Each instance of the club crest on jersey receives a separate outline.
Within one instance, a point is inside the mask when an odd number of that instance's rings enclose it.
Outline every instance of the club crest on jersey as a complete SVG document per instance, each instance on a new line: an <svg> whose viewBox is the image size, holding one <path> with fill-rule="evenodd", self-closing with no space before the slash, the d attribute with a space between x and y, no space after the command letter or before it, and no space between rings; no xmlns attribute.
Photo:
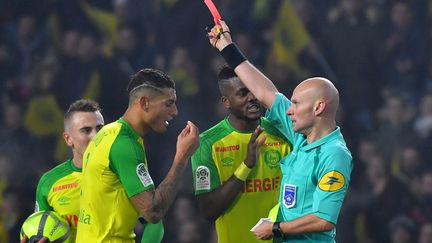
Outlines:
<svg viewBox="0 0 432 243"><path fill-rule="evenodd" d="M345 179L343 175L340 172L336 171L329 171L331 172L327 172L320 180L318 185L321 190L326 191L335 191L341 189L345 184Z"/></svg>
<svg viewBox="0 0 432 243"><path fill-rule="evenodd" d="M289 184L285 184L284 186L283 195L283 204L284 204L286 208L291 208L295 206L296 200L296 185Z"/></svg>
<svg viewBox="0 0 432 243"><path fill-rule="evenodd" d="M278 168L279 166L279 161L280 161L282 156L281 155L280 151L272 149L265 151L264 156L264 160L268 167L273 168Z"/></svg>
<svg viewBox="0 0 432 243"><path fill-rule="evenodd" d="M195 187L197 191L200 190L210 190L210 171L208 167L204 166L199 166L196 171L196 174Z"/></svg>
<svg viewBox="0 0 432 243"><path fill-rule="evenodd" d="M153 184L153 181L149 173L147 168L144 163L141 163L137 165L136 170L137 175L140 180L144 186L145 187L146 187Z"/></svg>

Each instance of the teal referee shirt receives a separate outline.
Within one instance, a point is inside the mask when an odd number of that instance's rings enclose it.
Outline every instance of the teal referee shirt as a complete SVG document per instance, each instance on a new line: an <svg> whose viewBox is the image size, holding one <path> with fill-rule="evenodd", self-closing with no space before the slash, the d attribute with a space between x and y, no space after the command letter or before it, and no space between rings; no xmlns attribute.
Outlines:
<svg viewBox="0 0 432 243"><path fill-rule="evenodd" d="M292 103L283 94L278 93L272 106L267 112L266 116L288 139L293 145L293 151L281 160L281 167L283 176L281 184L280 201L280 208L278 216L278 221L289 221L313 213L318 217L328 221L336 225L337 219L349 184L352 167L352 157L338 126L333 132L310 144L308 144L305 136L299 133L294 132L292 126L292 121L286 112ZM285 236L284 242L335 242L336 230L324 232Z"/></svg>

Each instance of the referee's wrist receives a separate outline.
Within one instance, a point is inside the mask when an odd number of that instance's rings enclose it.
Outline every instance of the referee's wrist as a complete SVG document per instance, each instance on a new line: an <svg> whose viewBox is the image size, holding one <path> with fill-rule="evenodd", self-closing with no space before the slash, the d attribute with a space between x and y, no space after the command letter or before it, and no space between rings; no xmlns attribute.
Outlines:
<svg viewBox="0 0 432 243"><path fill-rule="evenodd" d="M274 222L273 226L272 227L272 232L274 236L274 238L281 238L283 237L283 233L281 229L280 224L282 222Z"/></svg>
<svg viewBox="0 0 432 243"><path fill-rule="evenodd" d="M234 69L243 62L246 61L247 61L247 59L235 43L230 43L230 44L223 48L220 52L223 57L227 63L230 68Z"/></svg>

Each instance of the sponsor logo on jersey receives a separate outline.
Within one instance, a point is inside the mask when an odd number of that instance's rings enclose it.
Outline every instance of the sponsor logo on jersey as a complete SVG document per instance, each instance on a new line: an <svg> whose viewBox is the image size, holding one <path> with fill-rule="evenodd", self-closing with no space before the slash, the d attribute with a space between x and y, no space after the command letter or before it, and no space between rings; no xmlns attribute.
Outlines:
<svg viewBox="0 0 432 243"><path fill-rule="evenodd" d="M76 215L64 215L63 218L64 218L68 221L69 225L73 227L77 227L78 223L78 216Z"/></svg>
<svg viewBox="0 0 432 243"><path fill-rule="evenodd" d="M234 159L229 157L226 157L221 160L222 164L222 166L232 166L234 162Z"/></svg>
<svg viewBox="0 0 432 243"><path fill-rule="evenodd" d="M196 177L195 184L195 188L197 191L200 190L210 190L210 184L211 180L210 175L210 171L208 167L204 166L199 166L196 171L195 175Z"/></svg>
<svg viewBox="0 0 432 243"><path fill-rule="evenodd" d="M236 144L238 145L233 145L221 147L215 147L215 152L223 152L236 151L240 149L240 145Z"/></svg>
<svg viewBox="0 0 432 243"><path fill-rule="evenodd" d="M59 205L63 206L64 205L69 205L71 201L69 197L65 196L61 196L57 201L58 201Z"/></svg>
<svg viewBox="0 0 432 243"><path fill-rule="evenodd" d="M242 188L242 192L250 193L253 192L262 192L278 190L280 182L280 177L278 176L274 178L253 179L247 179L244 183Z"/></svg>
<svg viewBox="0 0 432 243"><path fill-rule="evenodd" d="M55 192L59 191L64 190L75 188L79 186L80 185L76 182L72 183L56 186L53 187L52 191Z"/></svg>
<svg viewBox="0 0 432 243"><path fill-rule="evenodd" d="M284 142L276 141L272 142L266 142L261 146L266 147L278 147L284 145Z"/></svg>
<svg viewBox="0 0 432 243"><path fill-rule="evenodd" d="M144 163L139 163L136 168L136 172L138 177L142 183L144 187L146 187L154 184L152 179L147 169L147 168Z"/></svg>
<svg viewBox="0 0 432 243"><path fill-rule="evenodd" d="M78 222L81 222L79 223L90 225L91 223L91 215L87 213L84 209L81 209L79 215Z"/></svg>
<svg viewBox="0 0 432 243"><path fill-rule="evenodd" d="M328 172L320 179L319 184L318 184L320 189L324 191L335 191L341 189L345 184L345 179L343 175L340 172L336 171L332 171Z"/></svg>
<svg viewBox="0 0 432 243"><path fill-rule="evenodd" d="M264 156L264 160L266 165L271 168L278 168L279 166L279 161L280 161L282 157L280 151L272 149L268 149L270 150L265 151Z"/></svg>

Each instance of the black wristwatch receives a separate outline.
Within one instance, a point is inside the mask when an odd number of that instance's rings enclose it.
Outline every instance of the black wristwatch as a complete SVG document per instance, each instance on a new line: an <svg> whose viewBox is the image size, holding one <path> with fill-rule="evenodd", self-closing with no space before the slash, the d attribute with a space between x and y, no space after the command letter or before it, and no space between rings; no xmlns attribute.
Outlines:
<svg viewBox="0 0 432 243"><path fill-rule="evenodd" d="M272 232L275 238L280 238L284 235L283 234L280 227L280 222L275 222L272 227Z"/></svg>

